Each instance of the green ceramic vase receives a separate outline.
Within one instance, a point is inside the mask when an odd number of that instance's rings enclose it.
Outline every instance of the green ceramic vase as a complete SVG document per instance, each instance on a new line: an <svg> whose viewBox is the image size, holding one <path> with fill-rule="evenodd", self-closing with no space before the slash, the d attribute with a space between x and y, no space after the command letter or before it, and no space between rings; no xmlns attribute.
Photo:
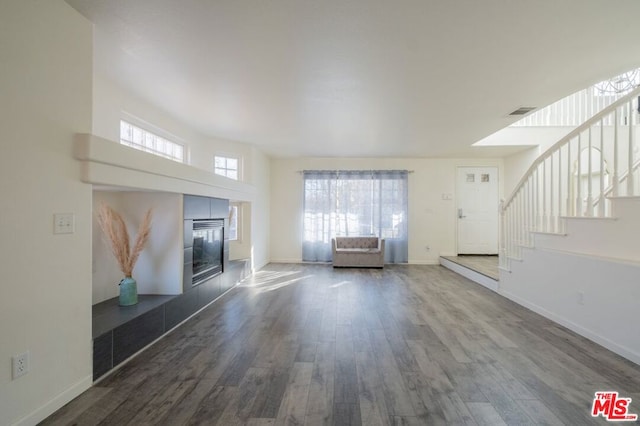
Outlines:
<svg viewBox="0 0 640 426"><path fill-rule="evenodd" d="M126 277L120 281L119 286L120 289L119 294L119 306L129 306L134 305L138 303L137 284L135 280L131 277Z"/></svg>

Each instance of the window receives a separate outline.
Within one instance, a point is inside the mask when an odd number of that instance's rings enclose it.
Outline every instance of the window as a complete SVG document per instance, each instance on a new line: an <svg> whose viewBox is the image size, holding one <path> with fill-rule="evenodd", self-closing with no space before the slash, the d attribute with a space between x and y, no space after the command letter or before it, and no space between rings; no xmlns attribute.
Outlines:
<svg viewBox="0 0 640 426"><path fill-rule="evenodd" d="M238 158L221 156L215 156L214 165L214 170L215 174L219 175L224 176L231 179L238 180L239 178L239 162Z"/></svg>
<svg viewBox="0 0 640 426"><path fill-rule="evenodd" d="M593 86L595 96L609 96L620 97L630 92L640 85L640 69L634 69L610 79L598 83Z"/></svg>
<svg viewBox="0 0 640 426"><path fill-rule="evenodd" d="M330 261L332 256L331 249L331 239L336 236L363 236L374 235L385 239L385 263L402 263L408 260L407 216L408 180L408 171L392 171L304 171L304 180L303 261Z"/></svg>
<svg viewBox="0 0 640 426"><path fill-rule="evenodd" d="M159 156L179 162L185 162L185 146L181 144L173 142L148 131L133 125L121 119L120 126L120 140L121 144L143 151Z"/></svg>
<svg viewBox="0 0 640 426"><path fill-rule="evenodd" d="M230 241L235 241L239 240L238 231L238 214L239 210L237 205L229 205L229 232L228 236Z"/></svg>

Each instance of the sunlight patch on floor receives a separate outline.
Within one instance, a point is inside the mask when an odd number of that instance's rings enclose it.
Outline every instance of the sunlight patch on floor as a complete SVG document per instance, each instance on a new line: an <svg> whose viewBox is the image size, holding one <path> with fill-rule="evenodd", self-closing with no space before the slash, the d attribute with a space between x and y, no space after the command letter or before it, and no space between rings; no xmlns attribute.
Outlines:
<svg viewBox="0 0 640 426"><path fill-rule="evenodd" d="M272 291L294 284L308 278L312 278L314 275L308 275L293 277L300 274L300 271L289 271L285 272L269 271L259 271L252 277L239 285L243 287L257 288L260 293Z"/></svg>
<svg viewBox="0 0 640 426"><path fill-rule="evenodd" d="M350 281L342 281L331 285L330 288L336 288L346 285L353 283Z"/></svg>

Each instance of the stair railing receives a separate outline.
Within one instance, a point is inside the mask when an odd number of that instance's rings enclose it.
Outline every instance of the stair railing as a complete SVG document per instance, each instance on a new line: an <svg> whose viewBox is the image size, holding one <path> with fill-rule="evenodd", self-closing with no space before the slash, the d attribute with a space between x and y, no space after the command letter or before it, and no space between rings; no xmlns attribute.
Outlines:
<svg viewBox="0 0 640 426"><path fill-rule="evenodd" d="M501 202L500 247L500 268L509 270L511 261L522 259L522 247L533 247L534 233L564 234L566 217L610 217L612 212L608 198L619 196L637 196L640 192L640 154L636 135L639 119L640 86L626 95L602 110L554 144L535 160L521 179L509 197Z"/></svg>

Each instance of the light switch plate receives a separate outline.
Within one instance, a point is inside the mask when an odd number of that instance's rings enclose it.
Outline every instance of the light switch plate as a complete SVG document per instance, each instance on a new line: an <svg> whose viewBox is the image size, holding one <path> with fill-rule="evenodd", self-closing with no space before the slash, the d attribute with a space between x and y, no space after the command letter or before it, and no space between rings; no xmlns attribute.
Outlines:
<svg viewBox="0 0 640 426"><path fill-rule="evenodd" d="M75 218L73 213L54 213L54 234L70 234L74 233L75 223Z"/></svg>

